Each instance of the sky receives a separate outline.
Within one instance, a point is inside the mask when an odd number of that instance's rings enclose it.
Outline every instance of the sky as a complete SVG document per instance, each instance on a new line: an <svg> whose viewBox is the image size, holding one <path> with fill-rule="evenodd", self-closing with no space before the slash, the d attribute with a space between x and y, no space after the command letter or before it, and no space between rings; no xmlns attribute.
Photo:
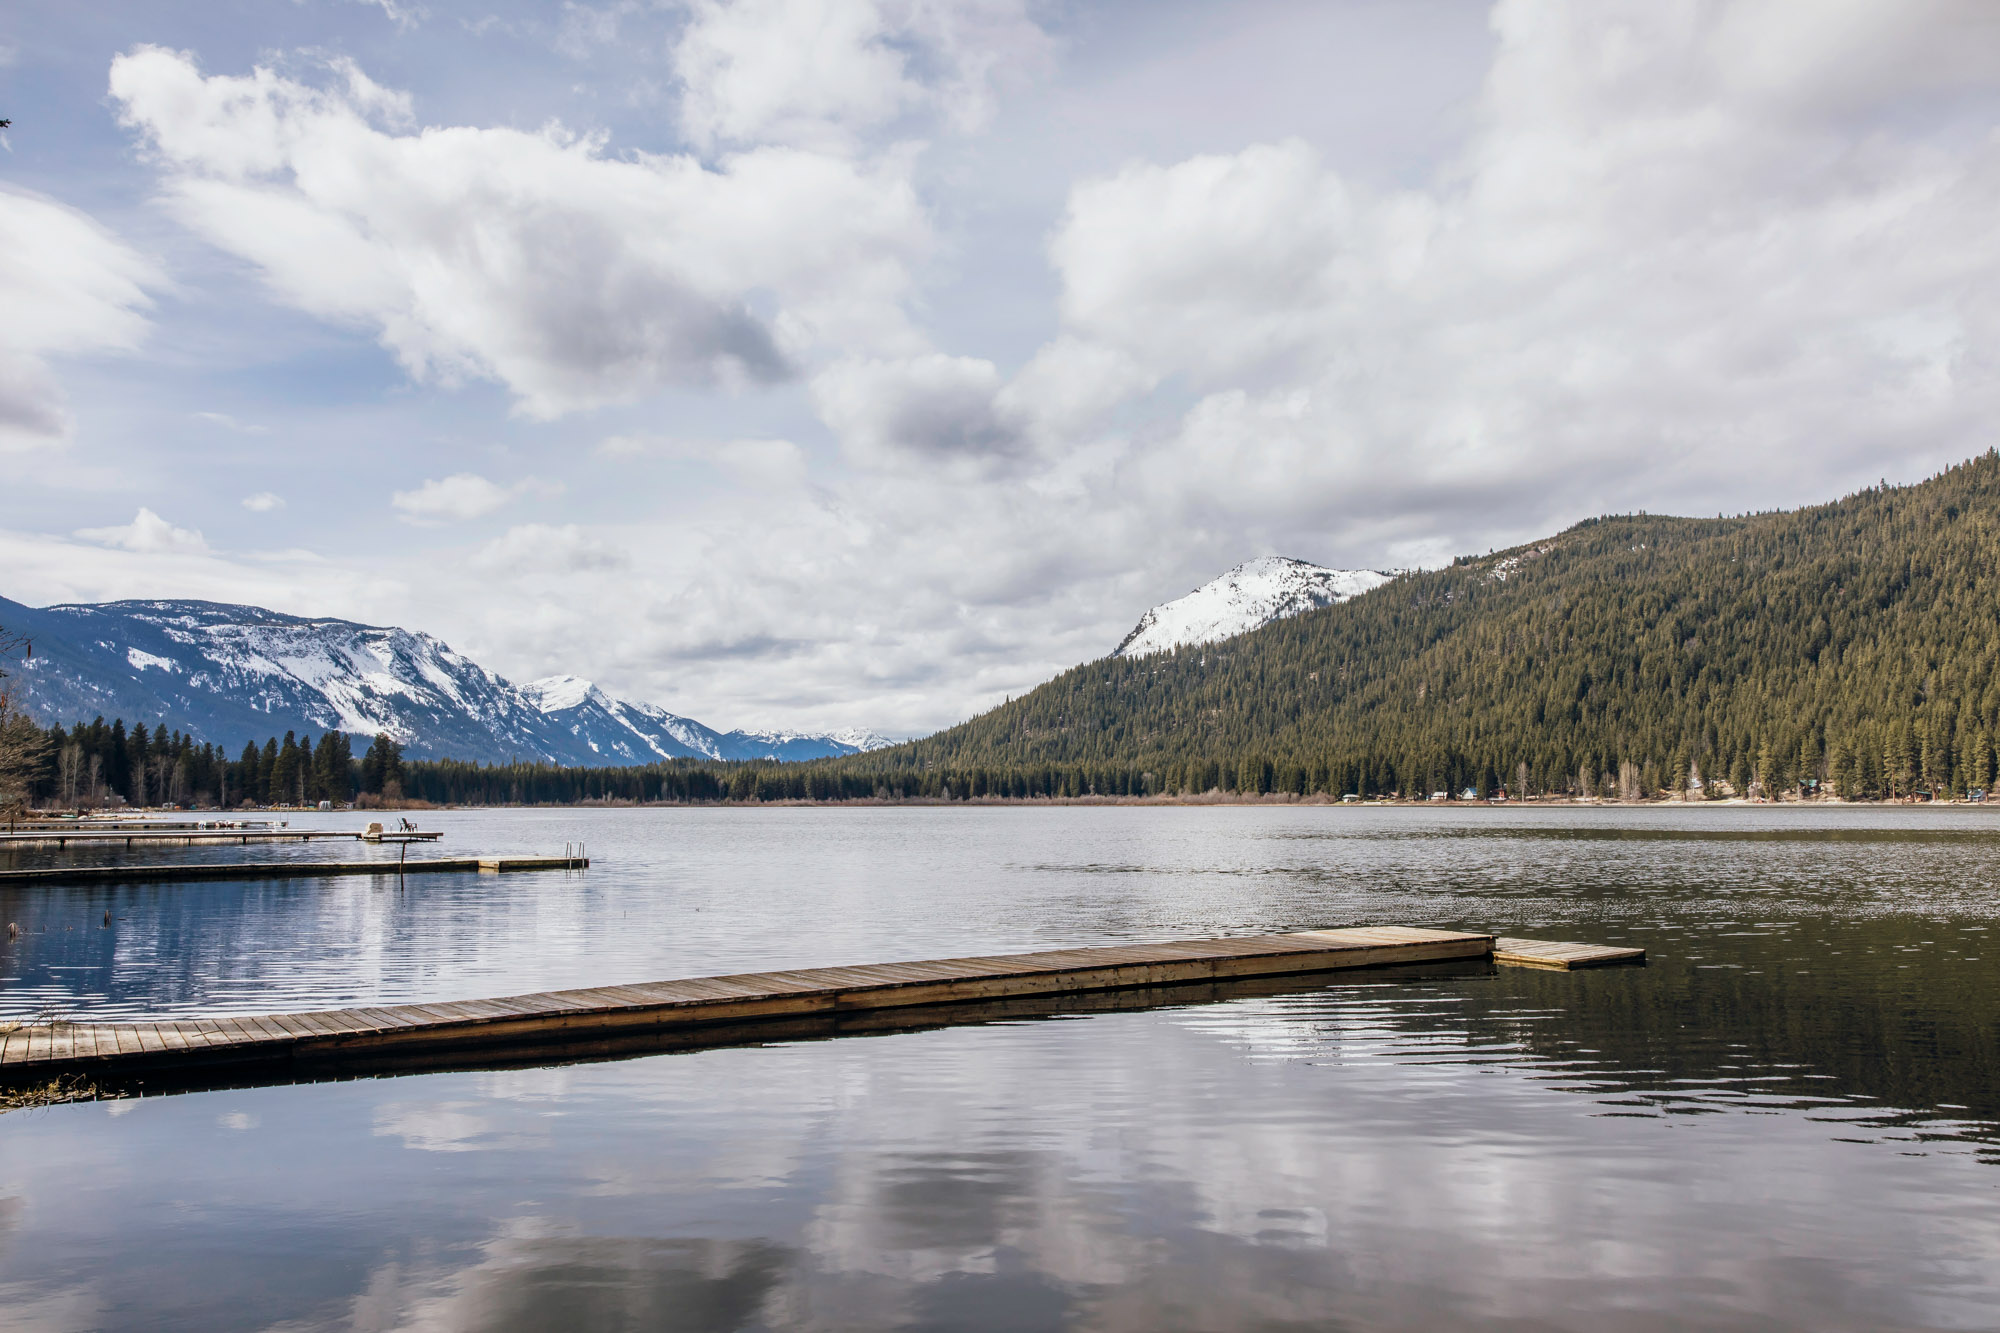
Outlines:
<svg viewBox="0 0 2000 1333"><path fill-rule="evenodd" d="M0 437L0 595L28 603L190 596L425 630L513 680L570 672L717 726L865 727L904 737L947 725L1112 649L1145 610L1262 554L1389 570L1517 544L1604 512L1730 513L1824 501L1880 481L1912 482L2000 442L2000 7L1987 0L1103 0L627 0L563 5L336 0L9 6L0 27Z"/></svg>

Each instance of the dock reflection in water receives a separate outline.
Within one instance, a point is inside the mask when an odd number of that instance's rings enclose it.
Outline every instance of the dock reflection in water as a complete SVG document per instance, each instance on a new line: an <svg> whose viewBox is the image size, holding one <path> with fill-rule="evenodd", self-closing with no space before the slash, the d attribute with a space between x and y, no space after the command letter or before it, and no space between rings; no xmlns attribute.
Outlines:
<svg viewBox="0 0 2000 1333"><path fill-rule="evenodd" d="M4 1000L160 1014L224 1003L267 1007L458 995L766 967L1382 920L1641 943L1653 956L1645 970L1569 974L1459 966L1145 1009L1022 1015L989 1024L575 1064L165 1097L0 1115L0 1322L24 1327L651 1328L1989 1328L2000 1324L1999 994L1987 947L1997 841L1981 813L1839 812L1841 838L1744 838L1760 824L1804 830L1819 812L1484 812L1003 810L575 815L599 863L583 881L412 888L132 887L8 902L36 927L0 964ZM546 846L556 815L497 816L452 841L496 847L509 820L552 821L516 836ZM125 918L112 932L50 929L110 904ZM1593 836L1678 818L1674 837ZM303 969L316 930L337 947ZM1893 837L1853 839L1871 819Z"/></svg>

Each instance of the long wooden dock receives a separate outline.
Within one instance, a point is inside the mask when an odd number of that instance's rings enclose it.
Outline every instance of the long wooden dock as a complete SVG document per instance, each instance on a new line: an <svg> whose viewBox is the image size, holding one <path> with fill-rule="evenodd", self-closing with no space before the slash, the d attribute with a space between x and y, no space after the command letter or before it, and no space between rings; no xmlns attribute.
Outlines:
<svg viewBox="0 0 2000 1333"><path fill-rule="evenodd" d="M75 844L84 846L158 844L202 844L334 840L365 840L379 842L435 841L442 836L441 831L403 832L370 836L361 832L303 829L189 829L137 829L133 830L63 829L0 832L0 845L49 845L64 847Z"/></svg>
<svg viewBox="0 0 2000 1333"><path fill-rule="evenodd" d="M557 856L435 858L407 861L383 859L355 862L314 861L226 862L139 865L64 866L28 869L0 870L0 886L175 881L215 881L405 875L435 873L501 873L525 871L588 869L588 858Z"/></svg>
<svg viewBox="0 0 2000 1333"><path fill-rule="evenodd" d="M1287 977L1354 968L1487 958L1495 942L1489 934L1399 927L1372 927L723 976L550 992L460 1003L415 1004L152 1023L26 1025L0 1035L0 1082L19 1084L77 1075L115 1079L153 1073L182 1077L262 1066L276 1076L337 1076L342 1067L389 1063L408 1069L481 1048L514 1049L530 1044L589 1041L784 1020L1255 978Z"/></svg>

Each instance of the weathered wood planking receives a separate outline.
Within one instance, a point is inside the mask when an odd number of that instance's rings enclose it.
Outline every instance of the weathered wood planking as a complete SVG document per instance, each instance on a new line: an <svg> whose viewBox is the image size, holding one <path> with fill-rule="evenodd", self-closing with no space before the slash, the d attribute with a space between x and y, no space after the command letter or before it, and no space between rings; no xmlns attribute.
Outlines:
<svg viewBox="0 0 2000 1333"><path fill-rule="evenodd" d="M1644 962L1646 955L1644 948L1533 940L1501 936L1496 940L1492 957L1497 965L1563 970L1612 964Z"/></svg>
<svg viewBox="0 0 2000 1333"><path fill-rule="evenodd" d="M561 991L451 1004L415 1004L158 1024L42 1025L15 1029L0 1038L0 1080L22 1081L68 1074L118 1075L248 1064L282 1064L315 1072L355 1062L535 1043L597 1040L661 1030L1093 992L1485 957L1494 947L1491 935L1400 927L1374 927L834 968L820 968Z"/></svg>
<svg viewBox="0 0 2000 1333"><path fill-rule="evenodd" d="M432 858L407 862L382 859L358 862L281 861L277 862L227 862L144 865L67 866L0 871L0 887L13 884L144 882L187 880L209 881L412 874L457 872L462 873L584 869L590 865L588 858L553 856L516 856L504 857Z"/></svg>

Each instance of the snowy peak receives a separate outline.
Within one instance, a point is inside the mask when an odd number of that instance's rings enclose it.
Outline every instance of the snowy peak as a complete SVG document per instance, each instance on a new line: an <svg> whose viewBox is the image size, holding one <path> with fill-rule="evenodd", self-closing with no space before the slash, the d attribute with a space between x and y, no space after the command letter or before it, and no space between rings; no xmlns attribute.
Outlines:
<svg viewBox="0 0 2000 1333"><path fill-rule="evenodd" d="M1112 655L1136 657L1229 638L1294 615L1348 600L1390 581L1391 575L1371 570L1337 570L1282 556L1255 559L1236 567L1185 596L1149 610Z"/></svg>
<svg viewBox="0 0 2000 1333"><path fill-rule="evenodd" d="M582 706L587 702L608 703L608 698L590 681L571 675L556 675L528 682L520 686L521 691L538 710L546 714L564 711Z"/></svg>

